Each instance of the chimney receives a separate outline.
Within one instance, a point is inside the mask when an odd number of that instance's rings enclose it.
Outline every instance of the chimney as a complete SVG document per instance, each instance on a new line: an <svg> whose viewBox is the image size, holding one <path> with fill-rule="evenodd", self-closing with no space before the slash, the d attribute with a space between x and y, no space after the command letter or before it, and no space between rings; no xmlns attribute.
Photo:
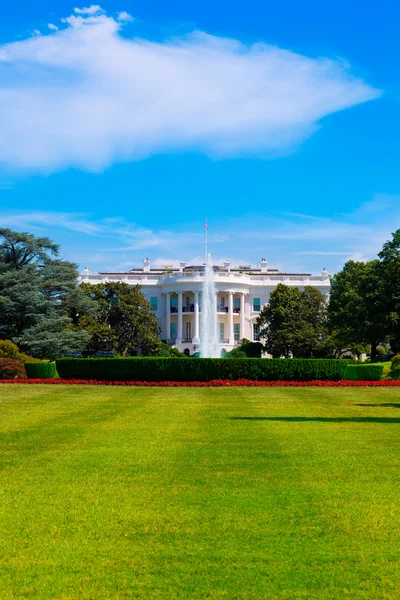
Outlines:
<svg viewBox="0 0 400 600"><path fill-rule="evenodd" d="M143 260L143 272L150 272L150 260L147 258Z"/></svg>
<svg viewBox="0 0 400 600"><path fill-rule="evenodd" d="M324 268L321 273L321 274L323 278L327 278L329 274L328 273L328 272L325 267Z"/></svg>
<svg viewBox="0 0 400 600"><path fill-rule="evenodd" d="M223 262L223 267L227 269L228 271L229 272L230 272L231 266L231 261L232 260L228 259Z"/></svg>
<svg viewBox="0 0 400 600"><path fill-rule="evenodd" d="M268 262L267 263L266 258L262 258L259 264L261 269L262 274L263 273L267 272Z"/></svg>
<svg viewBox="0 0 400 600"><path fill-rule="evenodd" d="M183 270L186 266L187 262L185 261L180 261L179 264L179 272L183 272Z"/></svg>
<svg viewBox="0 0 400 600"><path fill-rule="evenodd" d="M89 277L89 274L90 272L88 268L89 267L85 267L85 268L82 273L82 279L85 279L83 280L88 281Z"/></svg>

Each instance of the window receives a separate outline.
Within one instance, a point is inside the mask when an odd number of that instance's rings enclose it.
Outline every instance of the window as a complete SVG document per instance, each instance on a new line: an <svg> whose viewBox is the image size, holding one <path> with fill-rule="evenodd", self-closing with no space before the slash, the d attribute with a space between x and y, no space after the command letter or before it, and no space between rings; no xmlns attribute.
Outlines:
<svg viewBox="0 0 400 600"><path fill-rule="evenodd" d="M253 311L258 312L260 312L261 308L260 298L253 298Z"/></svg>
<svg viewBox="0 0 400 600"><path fill-rule="evenodd" d="M173 322L171 322L171 326L170 339L175 340L177 336L177 323Z"/></svg>
<svg viewBox="0 0 400 600"><path fill-rule="evenodd" d="M186 340L191 340L192 337L191 332L191 322L187 322L186 325Z"/></svg>
<svg viewBox="0 0 400 600"><path fill-rule="evenodd" d="M260 326L257 324L253 324L253 341L259 341L260 333Z"/></svg>
<svg viewBox="0 0 400 600"><path fill-rule="evenodd" d="M219 332L220 342L223 342L224 340L224 323L222 322L220 322L220 330Z"/></svg>
<svg viewBox="0 0 400 600"><path fill-rule="evenodd" d="M234 297L234 302L233 307L235 311L241 310L240 309L240 297Z"/></svg>
<svg viewBox="0 0 400 600"><path fill-rule="evenodd" d="M170 301L171 301L170 308L171 306L171 311L169 312L177 312L177 296L171 296Z"/></svg>
<svg viewBox="0 0 400 600"><path fill-rule="evenodd" d="M238 323L234 323L234 340L236 341L240 339L240 324Z"/></svg>
<svg viewBox="0 0 400 600"><path fill-rule="evenodd" d="M151 305L151 309L154 313L155 312L158 310L158 298L156 297L151 297L150 300Z"/></svg>

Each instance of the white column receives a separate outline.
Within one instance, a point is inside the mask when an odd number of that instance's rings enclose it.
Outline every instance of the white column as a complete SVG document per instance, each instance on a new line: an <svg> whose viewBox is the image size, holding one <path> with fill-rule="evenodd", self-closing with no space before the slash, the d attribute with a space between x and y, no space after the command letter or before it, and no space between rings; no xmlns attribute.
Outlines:
<svg viewBox="0 0 400 600"><path fill-rule="evenodd" d="M240 296L240 339L243 339L245 336L244 328L245 326L245 295L243 292Z"/></svg>
<svg viewBox="0 0 400 600"><path fill-rule="evenodd" d="M178 315L177 330L177 334L176 343L179 344L182 342L182 333L183 317L182 304L183 296L182 292L178 292Z"/></svg>
<svg viewBox="0 0 400 600"><path fill-rule="evenodd" d="M166 297L166 331L167 333L166 338L169 339L171 338L171 317L170 304L171 304L170 300L171 294L167 292Z"/></svg>
<svg viewBox="0 0 400 600"><path fill-rule="evenodd" d="M228 292L228 330L229 344L232 345L234 344L234 338L233 317L233 294L232 292Z"/></svg>
<svg viewBox="0 0 400 600"><path fill-rule="evenodd" d="M198 344L200 343L199 332L199 294L196 290L194 293L194 331L193 342L194 344Z"/></svg>

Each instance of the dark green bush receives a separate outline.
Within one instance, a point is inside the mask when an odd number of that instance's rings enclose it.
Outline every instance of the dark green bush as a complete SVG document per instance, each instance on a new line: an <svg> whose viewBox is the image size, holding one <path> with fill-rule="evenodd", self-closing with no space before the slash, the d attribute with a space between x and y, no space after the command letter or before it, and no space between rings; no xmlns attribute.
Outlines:
<svg viewBox="0 0 400 600"><path fill-rule="evenodd" d="M382 379L382 376L384 367L381 365L357 365L351 364L346 367L343 378L344 380L363 381L377 381Z"/></svg>
<svg viewBox="0 0 400 600"><path fill-rule="evenodd" d="M259 342L251 342L248 340L244 339L241 345L237 347L226 353L225 358L245 358L243 357L252 358L261 358L261 354L263 349L263 345Z"/></svg>
<svg viewBox="0 0 400 600"><path fill-rule="evenodd" d="M400 354L396 354L392 359L391 363L390 378L395 380L399 380L400 378Z"/></svg>
<svg viewBox="0 0 400 600"><path fill-rule="evenodd" d="M26 374L25 370L24 365L21 361L8 358L0 358L0 379L15 379L26 378Z"/></svg>
<svg viewBox="0 0 400 600"><path fill-rule="evenodd" d="M391 360L391 370L394 370L400 367L400 354L396 354Z"/></svg>
<svg viewBox="0 0 400 600"><path fill-rule="evenodd" d="M25 367L28 378L33 379L58 378L56 366L54 362L37 362L35 363L26 363Z"/></svg>
<svg viewBox="0 0 400 600"><path fill-rule="evenodd" d="M347 365L346 361L331 359L253 359L245 358L225 360L227 359L177 360L173 358L146 357L128 358L105 359L99 358L81 359L65 358L56 360L57 370L61 378L69 379L113 380L118 381L128 380L137 381L198 381L247 379L252 380L272 381L283 380L288 381L341 380Z"/></svg>

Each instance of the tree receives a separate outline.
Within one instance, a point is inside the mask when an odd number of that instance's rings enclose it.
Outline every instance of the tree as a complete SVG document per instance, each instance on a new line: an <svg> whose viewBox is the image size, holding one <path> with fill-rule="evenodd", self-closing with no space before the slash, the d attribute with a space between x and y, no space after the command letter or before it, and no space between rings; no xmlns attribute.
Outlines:
<svg viewBox="0 0 400 600"><path fill-rule="evenodd" d="M300 297L300 312L298 316L298 323L292 349L293 355L297 357L308 358L318 355L323 352L325 341L327 337L327 308L326 299L323 293L316 288L310 286L306 286Z"/></svg>
<svg viewBox="0 0 400 600"><path fill-rule="evenodd" d="M36 237L30 234L13 232L8 229L0 229L0 339L11 339L17 342L23 350L39 358L53 358L57 352L59 356L68 352L83 350L88 337L84 332L72 330L73 320L67 313L72 311L72 304L86 303L86 310L89 311L88 300L81 290L77 291L77 266L72 263L52 258L60 253L58 247L47 238Z"/></svg>
<svg viewBox="0 0 400 600"><path fill-rule="evenodd" d="M80 352L87 344L90 338L89 333L83 330L79 331L75 331L69 328L71 321L67 316L57 316L44 317L36 322L33 326L23 332L19 338L15 338L21 348L27 353L37 358L43 359L54 360L73 352Z"/></svg>
<svg viewBox="0 0 400 600"><path fill-rule="evenodd" d="M19 233L6 228L0 228L0 263L11 266L13 269L18 270L35 261L41 265L45 264L49 259L49 255L58 256L59 252L59 246L55 244L47 237L37 237L31 234L25 232Z"/></svg>
<svg viewBox="0 0 400 600"><path fill-rule="evenodd" d="M380 262L380 271L382 295L381 301L386 317L386 325L392 351L396 353L400 351L400 228L392 234L392 239L386 242L383 246L382 250L379 254Z"/></svg>
<svg viewBox="0 0 400 600"><path fill-rule="evenodd" d="M383 294L381 271L381 266L378 259L367 263L351 261L346 262L341 272L333 276L331 280L331 289L328 309L330 330L337 342L346 348L356 348L366 344L371 345L371 358L375 360L377 345L386 341L387 337L386 311L382 302Z"/></svg>
<svg viewBox="0 0 400 600"><path fill-rule="evenodd" d="M110 342L118 352L125 355L131 350L139 350L146 355L155 354L160 345L159 337L160 329L155 316L151 310L151 306L142 293L139 285L133 286L120 282L110 282L103 284L92 285L84 283L80 285L85 293L96 300L98 308L97 317L97 322L108 328L110 333L105 343L106 347L98 349L109 349Z"/></svg>
<svg viewBox="0 0 400 600"><path fill-rule="evenodd" d="M327 333L326 328L326 303L325 296L317 289L308 286L302 291L296 287L290 287L279 283L275 290L271 293L269 305L263 308L257 321L260 326L260 337L265 339L265 349L276 358L283 356L287 358L292 356L301 358L312 357L319 351L323 344Z"/></svg>

